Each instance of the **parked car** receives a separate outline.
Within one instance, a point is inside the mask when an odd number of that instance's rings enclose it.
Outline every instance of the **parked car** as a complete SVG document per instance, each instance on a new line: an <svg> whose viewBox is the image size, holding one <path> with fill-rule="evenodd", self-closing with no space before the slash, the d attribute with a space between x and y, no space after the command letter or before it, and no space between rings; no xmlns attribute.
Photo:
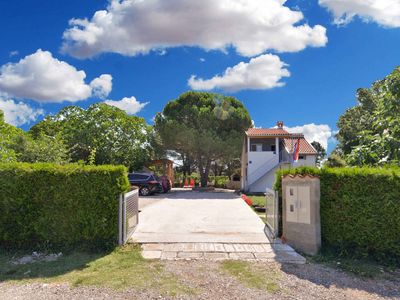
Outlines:
<svg viewBox="0 0 400 300"><path fill-rule="evenodd" d="M171 182L167 176L160 176L158 179L162 186L162 192L165 193L166 193L171 190Z"/></svg>
<svg viewBox="0 0 400 300"><path fill-rule="evenodd" d="M154 175L150 173L130 173L129 172L128 177L130 184L134 186L138 186L139 190L139 194L142 196L147 196L151 195L155 193L158 193L163 191L163 189L162 185L155 175Z"/></svg>

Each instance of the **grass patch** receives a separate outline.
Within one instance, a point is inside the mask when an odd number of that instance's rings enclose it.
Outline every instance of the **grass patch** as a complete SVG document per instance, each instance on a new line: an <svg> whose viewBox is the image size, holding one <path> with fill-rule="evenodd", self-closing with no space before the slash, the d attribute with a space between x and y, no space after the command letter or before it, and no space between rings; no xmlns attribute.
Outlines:
<svg viewBox="0 0 400 300"><path fill-rule="evenodd" d="M265 205L266 201L265 196L256 196L252 195L254 196L248 196L248 198L252 201L253 205L255 205L265 207ZM265 212L260 212L256 211L252 206L253 211L257 214L264 223L266 223L266 216Z"/></svg>
<svg viewBox="0 0 400 300"><path fill-rule="evenodd" d="M117 290L130 288L137 289L154 289L165 295L175 296L181 294L192 294L194 291L180 283L178 278L172 274L166 272L162 263L158 262L145 260L141 255L139 247L131 245L118 248L111 252L99 254L77 253L66 255L53 262L39 262L23 265L15 265L10 262L11 257L6 255L0 255L0 281L4 281L16 283L42 282L49 283L68 283L74 286L84 285L105 287Z"/></svg>
<svg viewBox="0 0 400 300"><path fill-rule="evenodd" d="M252 200L253 205L257 205L260 206L265 207L266 201L266 200L265 196L248 196L248 198Z"/></svg>
<svg viewBox="0 0 400 300"><path fill-rule="evenodd" d="M267 271L265 270L258 269L247 262L241 261L225 261L221 263L221 269L226 273L236 278L240 282L244 285L250 288L254 288L266 291L270 293L277 293L280 289L278 283L277 283L279 275L276 271L272 270Z"/></svg>
<svg viewBox="0 0 400 300"><path fill-rule="evenodd" d="M348 273L353 274L360 277L369 278L374 278L393 279L393 276L399 276L395 274L396 270L396 266L388 265L382 265L377 262L367 258L350 257L342 256L337 255L334 251L330 250L325 250L318 255L311 257L306 257L311 261L318 263L324 264L331 267L340 269Z"/></svg>

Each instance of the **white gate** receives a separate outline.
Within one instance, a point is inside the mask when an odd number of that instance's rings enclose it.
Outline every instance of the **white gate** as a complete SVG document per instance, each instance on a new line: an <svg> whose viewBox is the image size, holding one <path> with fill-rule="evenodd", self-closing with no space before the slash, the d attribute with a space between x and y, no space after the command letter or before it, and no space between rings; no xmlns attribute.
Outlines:
<svg viewBox="0 0 400 300"><path fill-rule="evenodd" d="M278 193L273 190L267 188L265 193L266 197L266 223L268 231L268 236L273 239L277 238L279 234L279 220L280 216L279 209L279 202Z"/></svg>
<svg viewBox="0 0 400 300"><path fill-rule="evenodd" d="M131 235L135 230L138 223L139 203L139 190L137 189L130 192L120 195L119 202L119 245L123 245L127 242Z"/></svg>

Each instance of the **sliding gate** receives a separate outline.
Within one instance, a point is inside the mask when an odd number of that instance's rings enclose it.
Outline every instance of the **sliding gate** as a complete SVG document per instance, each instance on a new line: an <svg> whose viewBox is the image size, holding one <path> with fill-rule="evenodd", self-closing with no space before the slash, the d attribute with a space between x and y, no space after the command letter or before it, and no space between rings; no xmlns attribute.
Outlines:
<svg viewBox="0 0 400 300"><path fill-rule="evenodd" d="M119 245L123 245L127 242L131 235L135 230L138 223L139 203L139 191L140 190L136 189L132 191L121 195L120 194L119 201Z"/></svg>
<svg viewBox="0 0 400 300"><path fill-rule="evenodd" d="M265 193L266 199L266 224L267 234L270 239L275 239L280 237L282 229L281 226L282 219L281 206L279 199L278 192L267 188Z"/></svg>

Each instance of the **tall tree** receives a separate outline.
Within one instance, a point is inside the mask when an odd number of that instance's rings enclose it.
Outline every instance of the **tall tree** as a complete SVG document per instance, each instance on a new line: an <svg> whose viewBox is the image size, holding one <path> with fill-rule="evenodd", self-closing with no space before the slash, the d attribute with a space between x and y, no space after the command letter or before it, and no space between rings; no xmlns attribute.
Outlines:
<svg viewBox="0 0 400 300"><path fill-rule="evenodd" d="M72 161L81 161L99 164L123 164L132 170L141 168L149 158L151 154L150 139L152 135L152 130L143 119L135 116L130 116L124 111L118 108L101 103L98 103L91 106L86 110L76 106L71 106L64 108L57 114L46 118L31 128L30 133L34 136L42 135L53 136L61 135L62 139L67 144Z"/></svg>
<svg viewBox="0 0 400 300"><path fill-rule="evenodd" d="M326 156L327 155L326 150L319 142L315 141L314 140L311 144L317 152L316 161L317 165L320 166L321 164L321 163Z"/></svg>
<svg viewBox="0 0 400 300"><path fill-rule="evenodd" d="M69 156L67 148L59 136L51 137L43 135L39 136L34 139L28 134L24 134L16 137L13 143L12 147L16 154L18 161L23 162L35 163L38 162L46 162L58 164L63 164L69 162Z"/></svg>
<svg viewBox="0 0 400 300"><path fill-rule="evenodd" d="M12 148L13 142L15 138L21 135L25 135L23 131L11 125L6 123L4 117L4 112L0 109L0 162L13 162L17 160L17 156L15 152Z"/></svg>
<svg viewBox="0 0 400 300"><path fill-rule="evenodd" d="M347 162L352 165L369 165L398 164L400 160L400 68L396 68L393 72L382 80L375 82L370 89L359 89L357 93L357 105L347 110L340 118L338 124L339 131L337 137L339 142L338 147L338 152L342 153Z"/></svg>
<svg viewBox="0 0 400 300"><path fill-rule="evenodd" d="M155 121L155 129L162 139L165 149L172 150L187 158L190 158L197 167L200 174L202 186L206 186L212 162L218 160L235 157L240 157L241 145L244 133L251 125L251 119L248 112L240 101L234 98L211 93L190 91L183 94L175 100L169 102L165 107L162 113L157 114Z"/></svg>
<svg viewBox="0 0 400 300"><path fill-rule="evenodd" d="M69 161L66 147L58 136L54 137L51 137L43 135L38 135L34 137L22 130L12 125L5 123L3 113L0 109L0 162L11 162L15 161L24 162L40 162L65 163Z"/></svg>

